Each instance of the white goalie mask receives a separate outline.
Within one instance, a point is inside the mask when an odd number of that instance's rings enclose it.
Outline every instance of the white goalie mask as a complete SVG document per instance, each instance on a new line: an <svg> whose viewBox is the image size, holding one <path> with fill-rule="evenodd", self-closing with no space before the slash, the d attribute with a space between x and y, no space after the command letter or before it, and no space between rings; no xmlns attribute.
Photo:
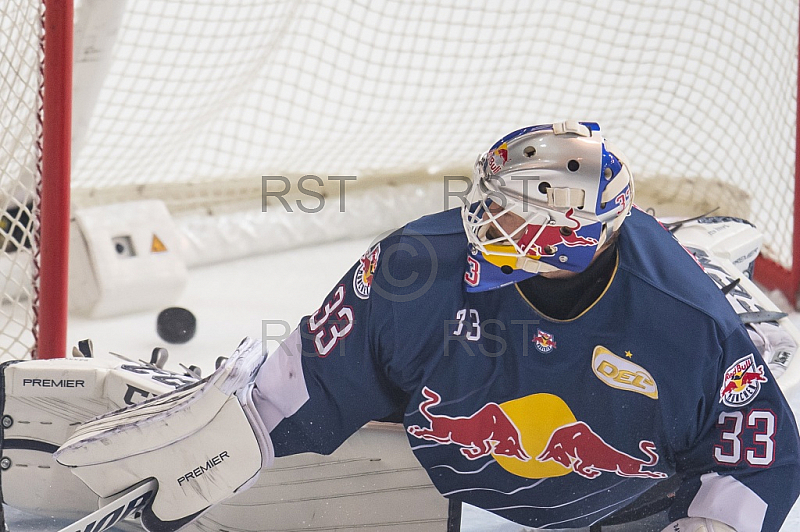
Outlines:
<svg viewBox="0 0 800 532"><path fill-rule="evenodd" d="M520 270L536 273L558 270L583 271L591 262L596 252L621 225L631 208L633 196L633 180L626 159L603 138L597 123L567 121L562 123L526 127L514 132L501 139L476 161L473 180L473 203L462 209L463 223L473 251L480 252L487 261L501 268L504 273Z"/></svg>

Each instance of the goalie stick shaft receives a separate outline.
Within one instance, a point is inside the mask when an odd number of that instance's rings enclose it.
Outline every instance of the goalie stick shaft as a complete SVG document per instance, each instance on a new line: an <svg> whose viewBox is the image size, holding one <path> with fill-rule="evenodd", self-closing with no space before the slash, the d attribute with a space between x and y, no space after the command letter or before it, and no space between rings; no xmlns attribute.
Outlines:
<svg viewBox="0 0 800 532"><path fill-rule="evenodd" d="M156 479L151 478L128 489L117 498L87 516L72 524L59 530L59 532L104 532L126 517L136 511L142 509L151 502L157 490L158 483Z"/></svg>

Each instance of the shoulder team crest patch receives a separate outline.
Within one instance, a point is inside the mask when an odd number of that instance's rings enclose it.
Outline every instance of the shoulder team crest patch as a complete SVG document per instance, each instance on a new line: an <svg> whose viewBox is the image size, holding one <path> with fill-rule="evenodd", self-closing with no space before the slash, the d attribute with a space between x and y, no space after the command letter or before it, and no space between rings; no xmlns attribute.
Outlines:
<svg viewBox="0 0 800 532"><path fill-rule="evenodd" d="M533 340L536 347L541 353L548 353L552 351L556 346L556 342L553 334L537 329L537 333Z"/></svg>
<svg viewBox="0 0 800 532"><path fill-rule="evenodd" d="M359 260L359 264L354 275L353 282L353 286L356 296L362 299L368 299L374 274L380 254L380 242L366 251Z"/></svg>
<svg viewBox="0 0 800 532"><path fill-rule="evenodd" d="M756 365L755 356L751 353L739 359L725 371L723 382L720 392L720 401L728 406L736 408L746 405L753 401L760 391L761 385L769 380L764 373L764 365Z"/></svg>

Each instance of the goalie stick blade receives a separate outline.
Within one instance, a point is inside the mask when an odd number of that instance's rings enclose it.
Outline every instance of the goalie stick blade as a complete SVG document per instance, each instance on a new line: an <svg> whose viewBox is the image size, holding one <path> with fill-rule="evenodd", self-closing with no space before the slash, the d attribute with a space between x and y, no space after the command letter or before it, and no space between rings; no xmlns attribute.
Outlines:
<svg viewBox="0 0 800 532"><path fill-rule="evenodd" d="M72 524L59 530L59 532L102 532L109 529L126 517L134 512L142 510L151 502L157 490L158 484L157 480L152 478L135 485L123 492L120 496L87 516Z"/></svg>

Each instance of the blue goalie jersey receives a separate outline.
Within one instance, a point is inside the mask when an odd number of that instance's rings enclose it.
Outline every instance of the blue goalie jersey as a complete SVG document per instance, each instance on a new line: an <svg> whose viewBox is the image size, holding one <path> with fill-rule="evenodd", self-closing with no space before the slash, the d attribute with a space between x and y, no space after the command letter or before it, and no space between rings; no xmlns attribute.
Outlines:
<svg viewBox="0 0 800 532"><path fill-rule="evenodd" d="M553 320L535 308L518 288L519 277L506 279L480 256L471 254L457 209L429 216L411 223L370 248L310 316L306 316L277 354L301 359L302 393L271 433L278 456L310 451L328 454L368 421L401 415L413 451L441 493L535 528L585 528L620 510L656 484L676 474L682 476L669 519L693 516L717 519L741 532L778 531L800 491L798 433L792 412L773 377L725 297L677 241L650 216L634 209L620 230L612 279L598 298L575 319Z"/></svg>

